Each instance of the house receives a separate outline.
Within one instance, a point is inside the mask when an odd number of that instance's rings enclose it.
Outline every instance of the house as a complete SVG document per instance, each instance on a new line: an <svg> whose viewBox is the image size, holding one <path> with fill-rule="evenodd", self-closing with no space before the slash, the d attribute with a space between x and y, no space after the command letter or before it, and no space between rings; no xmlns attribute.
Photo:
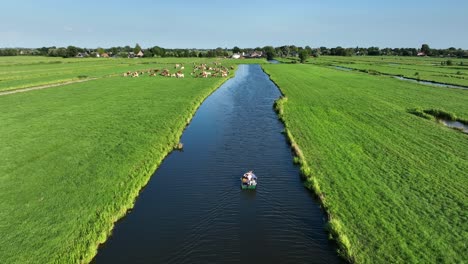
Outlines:
<svg viewBox="0 0 468 264"><path fill-rule="evenodd" d="M423 52L419 52L418 51L417 56L425 56L427 55Z"/></svg>
<svg viewBox="0 0 468 264"><path fill-rule="evenodd" d="M101 56L103 58L109 58L109 54L107 53L102 53Z"/></svg>
<svg viewBox="0 0 468 264"><path fill-rule="evenodd" d="M249 57L254 58L259 58L263 56L263 52L261 51L255 51L249 55L251 56Z"/></svg>
<svg viewBox="0 0 468 264"><path fill-rule="evenodd" d="M140 57L140 58L144 56L144 53L140 50L136 55L136 57Z"/></svg>
<svg viewBox="0 0 468 264"><path fill-rule="evenodd" d="M260 58L264 56L263 51L254 51L251 53L247 53L243 52L242 55L242 57L249 58Z"/></svg>
<svg viewBox="0 0 468 264"><path fill-rule="evenodd" d="M233 59L237 59L241 58L241 54L237 53L233 54L232 57Z"/></svg>

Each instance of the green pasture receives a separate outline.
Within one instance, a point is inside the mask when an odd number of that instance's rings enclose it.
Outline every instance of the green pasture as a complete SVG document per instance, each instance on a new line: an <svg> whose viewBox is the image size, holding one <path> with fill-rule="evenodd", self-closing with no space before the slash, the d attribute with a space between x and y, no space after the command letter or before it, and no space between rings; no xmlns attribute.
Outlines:
<svg viewBox="0 0 468 264"><path fill-rule="evenodd" d="M0 96L0 263L74 263L89 262L95 254L99 243L103 243L109 234L114 222L125 214L132 205L139 192L165 156L177 144L182 131L201 102L228 78L186 78L182 79L144 76L137 78L124 77L116 76L58 87ZM174 61L166 60L167 64L147 65L145 60L132 60L133 65L122 66L92 59L69 63L53 63L37 67L28 63L33 61L22 61L9 70L34 74L45 66L63 74L67 69L75 75L87 70L101 74L117 73L137 67L167 67ZM188 76L192 67L186 59ZM37 79L26 79L30 83L35 83ZM204 61L212 64L212 60Z"/></svg>
<svg viewBox="0 0 468 264"><path fill-rule="evenodd" d="M468 118L468 91L426 86L397 80L387 76L376 76L358 72L348 72L311 65L278 64L262 66L286 96L277 103L279 114L286 126L286 131L291 140L306 180L305 185L315 191L329 215L329 226L331 234L338 242L341 254L350 261L358 263L462 263L468 259L466 243L468 235L467 207L468 179L468 136L432 120L425 119L410 113L409 109L436 109L451 113L464 120Z"/></svg>
<svg viewBox="0 0 468 264"><path fill-rule="evenodd" d="M93 78L103 78L121 74L126 71L133 71L166 67L172 71L175 63L186 65L186 78L190 66L194 63L198 64L205 63L220 62L224 65L230 65L242 63L266 63L264 59L241 60L209 58L140 58L136 59L106 58L71 58L65 59L61 58L39 57L0 57L0 91L12 90L37 86L53 84Z"/></svg>
<svg viewBox="0 0 468 264"><path fill-rule="evenodd" d="M368 56L355 56L351 57L329 56L323 56L318 58L309 58L308 63L326 66L341 66L367 72L373 74L382 74L403 76L409 78L464 86L468 87L468 59L451 59L453 66L440 65L450 59L448 58L416 57L400 57L380 56L376 57ZM284 60L288 63L288 58Z"/></svg>

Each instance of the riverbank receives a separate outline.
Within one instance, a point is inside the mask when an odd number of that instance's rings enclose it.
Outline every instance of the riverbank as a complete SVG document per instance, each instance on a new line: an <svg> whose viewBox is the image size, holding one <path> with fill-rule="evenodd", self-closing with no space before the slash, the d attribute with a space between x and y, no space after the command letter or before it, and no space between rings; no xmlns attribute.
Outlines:
<svg viewBox="0 0 468 264"><path fill-rule="evenodd" d="M353 263L378 263L391 259L397 262L429 262L435 259L447 262L458 262L465 259L463 231L463 201L466 193L467 149L466 135L431 121L408 114L407 109L416 106L426 108L430 106L453 112L460 116L468 116L468 110L465 104L467 94L464 90L432 88L393 80L383 76L355 75L346 72L309 65L263 65L265 70L279 87L285 96L276 105L279 116L285 123L286 131L305 179L305 185L316 193L328 214L330 231L340 246L340 254ZM443 212L437 208L448 208Z"/></svg>
<svg viewBox="0 0 468 264"><path fill-rule="evenodd" d="M303 187L299 174L299 168L293 164L293 156L282 132L284 128L272 108L274 101L280 97L280 92L258 65L240 65L235 77L224 84L205 100L182 136L185 151L171 153L163 162L139 196L131 213L118 222L111 237L100 249L94 263L131 263L136 261L144 263L234 263L238 262L259 263L310 263L311 259L319 263L341 263L334 244L327 237L323 212L308 190ZM240 190L240 176L248 170L254 170L260 183L255 191Z"/></svg>
<svg viewBox="0 0 468 264"><path fill-rule="evenodd" d="M39 262L44 263L87 263L94 257L99 244L104 242L110 234L115 222L123 216L133 207L135 199L166 155L173 150L186 126L201 103L227 79L223 78L201 79L158 79L146 78L128 79L119 76L82 83L72 84L62 87L8 95L0 98L3 109L0 120L5 126L0 127L1 145L1 200L9 203L2 203L0 217L4 224L0 228L2 239L0 243L0 260L7 263Z"/></svg>

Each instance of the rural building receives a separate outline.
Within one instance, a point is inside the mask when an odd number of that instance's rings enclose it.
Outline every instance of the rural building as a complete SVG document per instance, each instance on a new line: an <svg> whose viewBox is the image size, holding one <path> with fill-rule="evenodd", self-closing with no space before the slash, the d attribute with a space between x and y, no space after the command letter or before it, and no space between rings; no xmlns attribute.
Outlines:
<svg viewBox="0 0 468 264"><path fill-rule="evenodd" d="M75 56L78 58L82 58L87 57L90 55L86 52L82 52L80 53L79 53Z"/></svg>
<svg viewBox="0 0 468 264"><path fill-rule="evenodd" d="M104 53L100 55L102 56L100 57L105 58L109 58L109 54L108 53Z"/></svg>
<svg viewBox="0 0 468 264"><path fill-rule="evenodd" d="M237 59L241 58L241 54L237 53L233 54L232 57L233 59Z"/></svg>
<svg viewBox="0 0 468 264"><path fill-rule="evenodd" d="M138 57L143 57L144 55L144 54L141 50L135 55Z"/></svg>
<svg viewBox="0 0 468 264"><path fill-rule="evenodd" d="M263 51L254 51L251 53L247 53L243 52L242 55L242 57L249 58L260 58L264 56Z"/></svg>
<svg viewBox="0 0 468 264"><path fill-rule="evenodd" d="M418 54L417 52L417 56L425 56L427 55L423 52L419 52Z"/></svg>

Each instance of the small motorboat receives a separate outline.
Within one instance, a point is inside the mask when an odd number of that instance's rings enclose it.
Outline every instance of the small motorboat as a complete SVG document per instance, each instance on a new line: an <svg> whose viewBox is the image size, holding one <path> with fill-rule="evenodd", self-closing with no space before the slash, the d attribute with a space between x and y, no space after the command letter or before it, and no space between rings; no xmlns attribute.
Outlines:
<svg viewBox="0 0 468 264"><path fill-rule="evenodd" d="M241 189L246 190L255 190L257 185L257 178L253 171L247 171L241 178Z"/></svg>

